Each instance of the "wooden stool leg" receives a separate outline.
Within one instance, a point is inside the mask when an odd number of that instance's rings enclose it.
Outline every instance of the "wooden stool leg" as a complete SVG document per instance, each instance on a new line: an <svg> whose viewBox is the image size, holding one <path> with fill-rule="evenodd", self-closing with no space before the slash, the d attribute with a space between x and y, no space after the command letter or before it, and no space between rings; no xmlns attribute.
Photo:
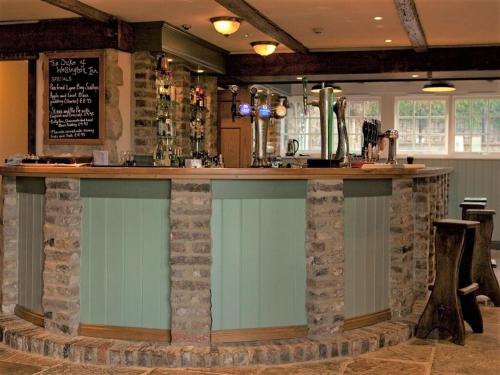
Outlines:
<svg viewBox="0 0 500 375"><path fill-rule="evenodd" d="M443 223L437 225L435 240L436 256L436 276L433 290L417 326L416 336L420 338L426 338L434 329L438 329L440 334L446 332L452 335L452 341L457 344L464 345L465 341L465 329L462 316L462 312L457 291L459 276L459 264L464 250L466 226L456 225L453 223Z"/></svg>
<svg viewBox="0 0 500 375"><path fill-rule="evenodd" d="M480 225L476 235L476 248L475 246L472 262L472 281L478 283L479 287L477 294L489 297L495 307L500 307L500 287L497 279L491 265L491 251L490 246L493 230L493 221L495 210L467 210L466 216L468 220L480 221Z"/></svg>
<svg viewBox="0 0 500 375"><path fill-rule="evenodd" d="M478 286L475 282L473 285L471 275L473 254L476 252L476 232L477 228L468 228L466 231L464 248L459 268L459 288L458 292L460 299L463 317L466 322L467 321L475 333L483 333L483 325L481 313L476 298L476 294Z"/></svg>

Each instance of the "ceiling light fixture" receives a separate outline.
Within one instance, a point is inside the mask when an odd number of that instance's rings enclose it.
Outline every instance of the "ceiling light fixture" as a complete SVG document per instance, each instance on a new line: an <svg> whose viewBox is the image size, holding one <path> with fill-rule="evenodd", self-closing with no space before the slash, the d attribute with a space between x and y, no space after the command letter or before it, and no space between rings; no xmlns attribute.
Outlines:
<svg viewBox="0 0 500 375"><path fill-rule="evenodd" d="M276 49L279 43L272 41L256 41L250 43L256 53L264 57L273 54Z"/></svg>
<svg viewBox="0 0 500 375"><path fill-rule="evenodd" d="M232 17L224 16L222 17L216 17L210 18L210 21L213 25L217 32L222 34L227 37L232 34L236 32L239 28L242 21L242 19L237 17Z"/></svg>
<svg viewBox="0 0 500 375"><path fill-rule="evenodd" d="M297 76L296 79L299 80L303 80L303 77L301 76Z"/></svg>
<svg viewBox="0 0 500 375"><path fill-rule="evenodd" d="M386 38L385 43L390 43L393 41L391 39L387 39Z"/></svg>
<svg viewBox="0 0 500 375"><path fill-rule="evenodd" d="M417 78L420 76L417 74L412 74L411 78L412 77L413 78Z"/></svg>
<svg viewBox="0 0 500 375"><path fill-rule="evenodd" d="M319 93L320 89L329 87L333 88L333 92L336 93L340 93L342 92L342 88L340 86L336 85L331 82L321 82L323 83L318 83L314 85L311 89L311 92L315 93Z"/></svg>
<svg viewBox="0 0 500 375"><path fill-rule="evenodd" d="M203 69L202 69L197 69L196 72L200 74L205 72L204 71Z"/></svg>
<svg viewBox="0 0 500 375"><path fill-rule="evenodd" d="M432 78L432 72L428 71L428 78L430 82L423 86L422 91L429 93L435 93L452 92L456 90L455 86L445 81L434 81Z"/></svg>
<svg viewBox="0 0 500 375"><path fill-rule="evenodd" d="M375 21L379 21L383 19L384 18L380 16L376 16L373 18Z"/></svg>

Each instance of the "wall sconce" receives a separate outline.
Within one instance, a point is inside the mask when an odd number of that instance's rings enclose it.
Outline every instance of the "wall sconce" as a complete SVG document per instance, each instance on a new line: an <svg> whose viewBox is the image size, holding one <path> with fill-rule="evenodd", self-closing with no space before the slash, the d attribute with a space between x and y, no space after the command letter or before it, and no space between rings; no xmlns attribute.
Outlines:
<svg viewBox="0 0 500 375"><path fill-rule="evenodd" d="M242 21L242 19L237 17L221 16L223 17L216 17L210 18L210 21L213 25L217 32L222 34L227 37L232 34L236 32L239 28Z"/></svg>
<svg viewBox="0 0 500 375"><path fill-rule="evenodd" d="M262 56L267 56L273 53L276 49L279 44L279 43L271 41L257 41L250 43L256 53Z"/></svg>

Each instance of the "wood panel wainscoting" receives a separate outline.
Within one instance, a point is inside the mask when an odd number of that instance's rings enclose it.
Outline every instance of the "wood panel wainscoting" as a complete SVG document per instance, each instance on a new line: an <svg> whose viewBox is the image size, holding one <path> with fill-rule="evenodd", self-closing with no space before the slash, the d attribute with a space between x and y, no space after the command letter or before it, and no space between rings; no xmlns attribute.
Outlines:
<svg viewBox="0 0 500 375"><path fill-rule="evenodd" d="M42 327L44 327L44 318L43 314L38 313L19 305L15 306L14 314L20 318L25 320L35 325Z"/></svg>
<svg viewBox="0 0 500 375"><path fill-rule="evenodd" d="M128 327L93 324L80 323L79 328L79 335L93 337L114 339L140 341L156 341L171 342L171 334L170 330L164 329L145 328L137 327Z"/></svg>
<svg viewBox="0 0 500 375"><path fill-rule="evenodd" d="M391 318L391 313L390 309L386 309L364 315L362 315L347 319L344 322L344 330L351 330L368 326L373 325L380 322L390 320Z"/></svg>

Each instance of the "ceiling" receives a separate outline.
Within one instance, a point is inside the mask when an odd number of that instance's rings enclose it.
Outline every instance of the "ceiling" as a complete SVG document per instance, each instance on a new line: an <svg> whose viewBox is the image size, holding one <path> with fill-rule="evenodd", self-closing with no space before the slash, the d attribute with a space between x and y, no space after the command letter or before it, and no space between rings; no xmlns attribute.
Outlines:
<svg viewBox="0 0 500 375"><path fill-rule="evenodd" d="M401 24L393 0L248 0L246 1L312 51L355 50L394 48L411 48L411 44ZM191 26L188 32L232 53L252 53L250 42L256 40L269 40L270 38L244 21L239 31L228 38L216 33L209 21L210 17L233 14L213 0L82 0L82 2L129 22L152 21L164 21L179 27L185 23ZM417 9L429 46L500 45L500 0L415 0ZM74 17L76 15L38 0L0 0L0 21L15 21ZM287 47L279 45L278 52L291 52ZM312 28L320 28L322 33L314 33ZM383 17L382 21L374 21L375 16ZM385 39L391 39L392 43L386 43Z"/></svg>

